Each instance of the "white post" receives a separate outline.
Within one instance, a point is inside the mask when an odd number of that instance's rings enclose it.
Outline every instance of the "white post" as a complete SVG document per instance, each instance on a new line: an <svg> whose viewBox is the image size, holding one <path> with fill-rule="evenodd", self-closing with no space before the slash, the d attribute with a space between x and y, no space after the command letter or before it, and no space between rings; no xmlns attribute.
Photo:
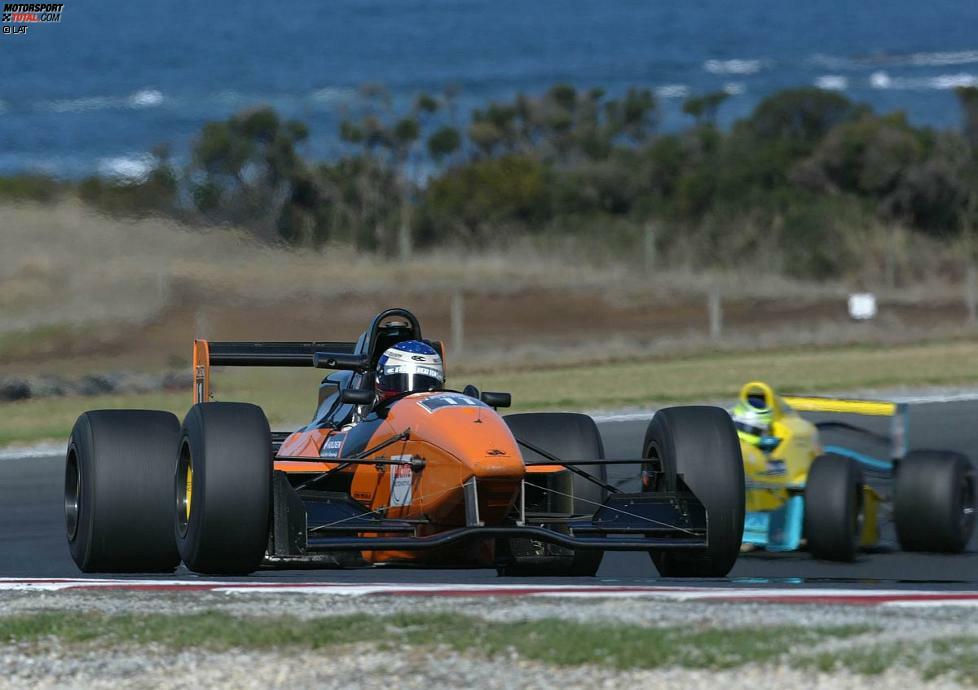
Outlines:
<svg viewBox="0 0 978 690"><path fill-rule="evenodd" d="M967 321L968 325L975 325L978 321L978 272L975 267L974 263L969 263L967 268L965 284L965 299L967 310Z"/></svg>
<svg viewBox="0 0 978 690"><path fill-rule="evenodd" d="M411 232L409 223L403 218L398 231L398 238L399 256L401 260L406 260L411 258L412 251Z"/></svg>
<svg viewBox="0 0 978 690"><path fill-rule="evenodd" d="M400 213L400 222L398 230L398 240L399 258L403 261L410 259L412 254L412 242L410 221L411 209L410 204L407 198L406 188L402 193L402 197Z"/></svg>
<svg viewBox="0 0 978 690"><path fill-rule="evenodd" d="M648 221L644 226L643 241L643 267L645 272L648 273L654 268L656 256L656 230L655 225L652 221Z"/></svg>
<svg viewBox="0 0 978 690"><path fill-rule="evenodd" d="M722 305L719 287L712 286L708 294L709 335L711 340L718 341L722 335Z"/></svg>
<svg viewBox="0 0 978 690"><path fill-rule="evenodd" d="M450 310L451 332L452 341L451 348L453 354L461 355L464 351L464 295L461 289L452 292Z"/></svg>

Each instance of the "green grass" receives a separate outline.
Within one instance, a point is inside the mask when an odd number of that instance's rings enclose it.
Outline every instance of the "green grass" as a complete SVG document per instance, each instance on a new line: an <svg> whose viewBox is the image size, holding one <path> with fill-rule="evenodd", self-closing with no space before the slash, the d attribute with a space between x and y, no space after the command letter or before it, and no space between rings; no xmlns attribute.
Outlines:
<svg viewBox="0 0 978 690"><path fill-rule="evenodd" d="M95 643L105 645L158 643L173 649L233 649L326 648L349 643L372 642L397 648L440 645L497 658L517 649L521 657L561 666L595 664L619 669L652 668L675 666L703 669L721 669L773 661L786 653L786 643L797 645L811 644L831 638L849 638L869 631L864 625L815 628L787 626L729 629L649 628L631 625L587 624L554 619L500 624L457 614L397 614L386 618L360 614L304 620L288 617L271 617L246 621L217 611L182 616L73 614L54 612L0 618L0 639L16 644L54 638L64 643Z"/></svg>
<svg viewBox="0 0 978 690"><path fill-rule="evenodd" d="M514 404L527 408L541 409L567 407L599 408L656 403L733 399L743 384L750 380L764 380L783 392L805 393L866 387L905 385L954 385L978 382L978 367L973 366L978 354L978 342L959 341L895 347L865 346L705 355L686 358L569 367L542 371L501 372L477 382L486 390L506 390L513 393Z"/></svg>
<svg viewBox="0 0 978 690"><path fill-rule="evenodd" d="M978 636L952 636L930 640L881 644L855 648L833 653L821 653L798 660L801 666L816 669L823 672L831 672L841 669L865 675L876 675L895 667L914 669L925 679L941 677L952 678L964 684L978 686Z"/></svg>
<svg viewBox="0 0 978 690"><path fill-rule="evenodd" d="M471 382L482 389L512 392L515 410L552 409L593 409L734 398L742 384L753 379L765 380L783 392L808 393L866 387L978 384L978 341L957 341L893 347L868 346L776 351L747 354L716 354L669 359L571 366L560 368L453 375L449 367L449 385L456 390ZM75 418L86 409L132 407L170 410L182 417L190 405L190 391L179 393L39 399L0 405L0 444L66 438ZM317 385L324 372L310 369L232 369L213 373L217 399L251 401L262 405L274 427L281 428L310 419L315 407Z"/></svg>

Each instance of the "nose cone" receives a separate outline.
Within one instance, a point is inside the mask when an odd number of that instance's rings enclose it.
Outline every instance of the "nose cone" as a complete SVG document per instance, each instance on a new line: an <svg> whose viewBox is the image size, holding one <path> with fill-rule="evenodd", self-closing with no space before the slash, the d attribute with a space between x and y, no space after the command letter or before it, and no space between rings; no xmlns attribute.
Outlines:
<svg viewBox="0 0 978 690"><path fill-rule="evenodd" d="M487 407L458 407L449 409L440 409L429 417L418 431L426 441L441 448L456 458L464 467L463 473L482 479L522 479L525 469L519 448L508 426L495 411Z"/></svg>

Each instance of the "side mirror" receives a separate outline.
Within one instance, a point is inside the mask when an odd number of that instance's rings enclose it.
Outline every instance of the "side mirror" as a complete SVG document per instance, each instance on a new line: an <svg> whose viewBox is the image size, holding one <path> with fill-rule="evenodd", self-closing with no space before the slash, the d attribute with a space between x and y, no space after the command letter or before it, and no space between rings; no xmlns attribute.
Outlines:
<svg viewBox="0 0 978 690"><path fill-rule="evenodd" d="M762 451L771 452L779 446L781 442L781 438L769 435L762 435L759 440L758 446Z"/></svg>
<svg viewBox="0 0 978 690"><path fill-rule="evenodd" d="M317 352L313 354L313 365L317 368L363 372L367 370L369 363L369 357L364 355L340 353Z"/></svg>
<svg viewBox="0 0 978 690"><path fill-rule="evenodd" d="M339 399L343 404L368 405L374 403L374 395L373 391L365 389L351 389L347 388L340 392Z"/></svg>
<svg viewBox="0 0 978 690"><path fill-rule="evenodd" d="M480 398L482 402L494 408L507 408L511 406L511 394L502 392L482 392Z"/></svg>

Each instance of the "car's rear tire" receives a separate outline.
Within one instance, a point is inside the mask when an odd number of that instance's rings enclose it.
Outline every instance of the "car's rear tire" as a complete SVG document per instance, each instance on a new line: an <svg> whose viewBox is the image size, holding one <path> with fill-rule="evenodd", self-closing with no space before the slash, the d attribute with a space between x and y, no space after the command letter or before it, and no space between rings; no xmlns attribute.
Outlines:
<svg viewBox="0 0 978 690"><path fill-rule="evenodd" d="M83 572L171 572L180 564L172 529L172 478L180 440L179 420L171 413L145 410L98 410L83 413L75 423L68 444L65 472L65 517L69 550L74 561Z"/></svg>
<svg viewBox="0 0 978 690"><path fill-rule="evenodd" d="M206 574L248 574L258 569L267 550L271 501L272 455L271 435L266 417L260 408L252 404L211 402L194 405L184 421L175 476L171 475L171 501L175 498L174 522L170 526L175 533L180 556L190 571Z"/></svg>
<svg viewBox="0 0 978 690"><path fill-rule="evenodd" d="M705 507L708 521L708 548L701 550L653 550L649 554L662 577L725 577L733 567L739 554L743 535L745 508L744 470L738 437L728 414L721 408L709 406L683 406L662 409L656 412L648 427L643 445L643 457L655 461L649 465L658 467L647 488L674 491L678 488L677 475L682 475L684 482Z"/></svg>
<svg viewBox="0 0 978 690"><path fill-rule="evenodd" d="M504 418L515 436L563 460L604 459L604 450L600 433L592 418L584 414L564 413L524 413L508 415ZM537 550L552 553L552 557L535 558L519 557L521 540L507 540L497 548L506 558L498 565L497 572L502 576L595 576L603 558L603 551L590 549L574 550L554 547L533 542ZM572 475L571 482L573 500L568 502L574 514L593 514L607 497L602 487L581 476ZM603 465L580 467L580 469L607 483L607 468ZM524 459L535 462L547 462L546 458L526 448L521 448Z"/></svg>
<svg viewBox="0 0 978 690"><path fill-rule="evenodd" d="M975 508L976 486L975 471L968 459L957 453L945 451L912 451L898 462L894 492L894 519L898 540L903 550L954 553L962 552L967 546L975 529Z"/></svg>
<svg viewBox="0 0 978 690"><path fill-rule="evenodd" d="M805 488L805 507L804 526L809 552L818 559L847 562L853 561L858 552L862 526L861 518L863 509L863 478L861 470L852 459L831 453L817 457L810 468Z"/></svg>

